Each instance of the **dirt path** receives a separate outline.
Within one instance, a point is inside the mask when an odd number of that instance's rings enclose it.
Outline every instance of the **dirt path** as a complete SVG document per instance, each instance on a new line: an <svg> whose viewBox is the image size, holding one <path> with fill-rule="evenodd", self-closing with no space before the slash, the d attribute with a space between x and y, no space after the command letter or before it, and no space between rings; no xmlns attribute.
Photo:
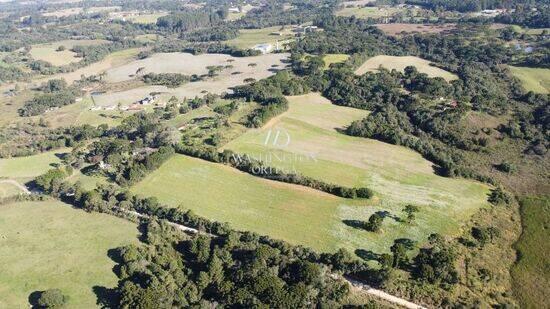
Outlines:
<svg viewBox="0 0 550 309"><path fill-rule="evenodd" d="M21 190L26 194L31 194L31 193L26 187L14 180L8 179L6 180L0 180L0 184L3 183L8 183L13 185L17 187Z"/></svg>
<svg viewBox="0 0 550 309"><path fill-rule="evenodd" d="M408 301L402 298L397 297L387 293L381 290L375 289L364 283L360 281L350 278L345 278L346 281L350 283L353 288L357 290L362 291L387 301L400 306L411 309L425 309L427 308Z"/></svg>
<svg viewBox="0 0 550 309"><path fill-rule="evenodd" d="M347 281L354 289L365 292L371 295L375 296L384 300L403 307L410 309L427 309L427 308L413 303L401 298L388 294L381 290L375 289L364 283L360 281L347 277L342 277L337 275L333 275L333 277L341 278ZM192 228L179 224L169 221L167 221L170 225L182 231L191 233L196 234L200 232L196 229ZM117 209L126 213L134 215L141 218L149 218L150 216L139 213L134 211L122 209ZM215 237L216 236L211 234L206 233L206 235Z"/></svg>

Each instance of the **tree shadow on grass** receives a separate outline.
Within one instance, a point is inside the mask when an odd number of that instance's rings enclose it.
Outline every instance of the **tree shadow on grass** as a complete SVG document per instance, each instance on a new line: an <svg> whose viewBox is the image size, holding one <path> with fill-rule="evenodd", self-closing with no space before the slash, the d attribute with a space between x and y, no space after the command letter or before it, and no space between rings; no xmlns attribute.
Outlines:
<svg viewBox="0 0 550 309"><path fill-rule="evenodd" d="M38 300L43 292L44 291L35 291L31 293L28 298L28 301L32 308L39 308L38 304Z"/></svg>
<svg viewBox="0 0 550 309"><path fill-rule="evenodd" d="M381 256L382 255L369 250L360 249L356 249L355 252L356 255L366 261L375 261L380 262Z"/></svg>
<svg viewBox="0 0 550 309"><path fill-rule="evenodd" d="M360 220L342 220L342 222L346 225L357 229L364 230L365 230L365 222Z"/></svg>
<svg viewBox="0 0 550 309"><path fill-rule="evenodd" d="M97 298L96 304L101 308L117 308L119 303L119 296L115 289L112 289L101 286L94 286L92 289Z"/></svg>

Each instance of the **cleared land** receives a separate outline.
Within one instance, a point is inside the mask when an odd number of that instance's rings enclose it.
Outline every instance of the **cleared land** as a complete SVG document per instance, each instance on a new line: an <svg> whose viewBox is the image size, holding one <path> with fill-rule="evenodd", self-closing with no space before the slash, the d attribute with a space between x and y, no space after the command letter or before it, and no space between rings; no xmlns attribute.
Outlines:
<svg viewBox="0 0 550 309"><path fill-rule="evenodd" d="M134 224L112 216L95 213L88 213L74 209L69 205L54 201L28 202L4 205L0 208L0 245L2 249L0 258L0 308L29 308L28 297L32 292L55 288L60 289L69 299L67 308L95 308L97 298L93 287L104 287L111 288L116 286L118 280L113 271L115 264L107 255L108 250L121 246L138 242L137 237L138 231Z"/></svg>
<svg viewBox="0 0 550 309"><path fill-rule="evenodd" d="M80 58L76 57L76 53L69 50L76 45L97 45L106 43L109 41L101 40L66 40L45 44L33 45L30 54L34 59L48 62L55 66L59 66L66 65L71 63L80 61ZM65 50L61 51L57 51L59 46L64 46Z"/></svg>
<svg viewBox="0 0 550 309"><path fill-rule="evenodd" d="M325 68L327 69L329 68L331 64L345 62L350 56L346 54L326 54L323 59L325 63Z"/></svg>
<svg viewBox="0 0 550 309"><path fill-rule="evenodd" d="M456 28L456 24L443 24L439 25L433 24L419 24L397 23L392 23L390 24L376 24L375 26L381 30L385 33L389 35L398 35L402 33L439 33L448 32Z"/></svg>
<svg viewBox="0 0 550 309"><path fill-rule="evenodd" d="M51 12L44 13L41 15L48 17L56 17L60 18L61 17L65 17L79 14L83 12L83 9L81 8L67 8L69 9L64 9L58 10Z"/></svg>
<svg viewBox="0 0 550 309"><path fill-rule="evenodd" d="M244 80L248 78L259 80L273 75L276 70L287 66L282 61L287 58L289 54L269 54L252 57L234 57L218 54L207 54L195 56L187 53L161 53L144 60L136 61L108 71L107 80L112 81L122 81L132 79L134 74L139 68L144 67L144 72L195 74L202 75L208 72L207 66L222 66L231 65L232 67L223 70L215 77L201 81L188 83L177 88L168 88L164 86L146 86L118 92L110 92L94 96L95 103L100 106L107 106L119 104L126 105L136 102L154 92L161 93L161 99L166 99L175 96L181 99L201 96L208 92L219 94L235 86L244 84Z"/></svg>
<svg viewBox="0 0 550 309"><path fill-rule="evenodd" d="M23 191L14 184L0 180L0 198L2 198L17 195L23 193Z"/></svg>
<svg viewBox="0 0 550 309"><path fill-rule="evenodd" d="M388 17L393 15L401 10L400 8L388 7L345 7L335 13L338 16L345 16L347 17L354 16L358 18L371 18Z"/></svg>
<svg viewBox="0 0 550 309"><path fill-rule="evenodd" d="M550 290L550 270L548 267L546 252L550 252L550 244L548 241L548 227L550 224L550 197L531 197L521 199L521 213L523 229L521 236L515 246L519 253L519 259L516 265L512 269L514 290L522 307L527 308L541 308L547 305L547 297L546 293Z"/></svg>
<svg viewBox="0 0 550 309"><path fill-rule="evenodd" d="M226 221L238 229L246 229L324 251L333 251L341 247L354 251L359 249L387 253L394 239L405 237L424 242L430 233L457 233L461 225L478 209L486 205L487 187L471 181L444 178L434 175L430 162L425 160L418 154L405 148L366 139L345 136L334 130L366 115L365 111L335 106L315 95L292 98L289 112L271 122L266 128L250 131L224 147L240 152L265 157L286 156L283 162L274 160L268 164L290 171L295 170L318 179L348 186L366 186L376 190L377 197L371 200L347 200L303 187L270 181L239 172L229 167L183 156L176 156L132 188L133 192L148 196L155 196L168 205L190 209L203 216L220 221ZM384 222L382 234L372 233L356 227L357 221L366 221L375 211L386 211L388 216ZM422 208L415 224L409 225L395 220L403 215L402 208L410 202ZM270 128L274 137L277 129L281 131L279 144L286 144L282 136L290 135L290 142L283 151L272 145L273 138L265 146L265 141Z"/></svg>
<svg viewBox="0 0 550 309"><path fill-rule="evenodd" d="M52 168L52 165L60 162L60 155L67 152L68 148L65 148L30 156L4 159L0 159L0 177L15 179L27 179L36 177L44 173L48 170Z"/></svg>
<svg viewBox="0 0 550 309"><path fill-rule="evenodd" d="M394 69L402 72L407 66L415 66L418 71L426 74L431 77L441 77L448 81L457 79L457 76L449 72L434 66L430 65L430 62L421 58L412 56L393 56L379 55L369 59L356 70L356 74L361 75L367 72L374 72L378 70L380 66L390 70Z"/></svg>
<svg viewBox="0 0 550 309"><path fill-rule="evenodd" d="M521 81L523 86L527 91L531 91L545 94L550 92L550 69L541 68L519 67L509 66L510 69L513 75Z"/></svg>
<svg viewBox="0 0 550 309"><path fill-rule="evenodd" d="M257 29L243 29L239 31L239 35L234 39L223 41L228 45L243 49L253 48L255 46L259 44L266 44L264 43L272 44L274 48L277 41L285 41L293 38L294 35L290 27L286 27L276 26L272 27ZM273 33L279 33L282 35L276 35Z"/></svg>

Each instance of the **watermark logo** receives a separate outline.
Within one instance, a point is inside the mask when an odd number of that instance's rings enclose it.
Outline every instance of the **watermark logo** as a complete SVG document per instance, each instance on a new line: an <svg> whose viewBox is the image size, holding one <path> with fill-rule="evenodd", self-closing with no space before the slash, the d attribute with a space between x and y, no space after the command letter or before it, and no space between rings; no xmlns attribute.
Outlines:
<svg viewBox="0 0 550 309"><path fill-rule="evenodd" d="M290 143L291 140L290 135L286 130L280 129L276 129L275 131L271 129L269 129L266 136L264 141L264 145L268 146L271 145L275 147L283 148L287 147Z"/></svg>

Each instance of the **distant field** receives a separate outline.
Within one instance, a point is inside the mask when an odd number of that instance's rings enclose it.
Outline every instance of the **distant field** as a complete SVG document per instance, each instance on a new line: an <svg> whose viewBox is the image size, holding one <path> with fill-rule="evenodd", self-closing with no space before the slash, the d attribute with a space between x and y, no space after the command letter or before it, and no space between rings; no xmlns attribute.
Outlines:
<svg viewBox="0 0 550 309"><path fill-rule="evenodd" d="M83 12L83 9L81 8L67 8L69 9L64 9L58 10L51 12L44 13L41 15L45 16L50 17L52 16L60 18L61 17L65 17L79 14Z"/></svg>
<svg viewBox="0 0 550 309"><path fill-rule="evenodd" d="M252 57L234 57L218 54L207 54L194 56L186 53L160 53L146 59L132 62L108 71L107 80L114 82L130 80L139 68L144 67L146 72L167 73L197 74L202 75L208 72L207 66L224 66L229 65L233 67L222 70L218 76L202 81L188 83L178 88L168 88L164 86L146 86L118 92L110 92L93 97L97 105L104 106L120 103L124 105L133 103L153 92L158 92L166 99L174 95L180 98L202 96L207 92L219 94L235 86L244 84L244 80L248 78L259 80L273 75L275 70L287 66L281 61L287 58L289 54L269 54Z"/></svg>
<svg viewBox="0 0 550 309"><path fill-rule="evenodd" d="M389 35L397 35L403 32L408 33L414 32L425 33L438 33L447 32L456 28L456 24L418 24L396 23L391 23L389 24L376 24L375 26L381 30L385 33Z"/></svg>
<svg viewBox="0 0 550 309"><path fill-rule="evenodd" d="M349 55L345 54L326 54L323 59L325 63L325 68L328 69L332 63L338 63L345 62L349 57Z"/></svg>
<svg viewBox="0 0 550 309"><path fill-rule="evenodd" d="M539 93L550 93L550 69L540 68L519 67L509 66L510 69L513 75L521 81L523 86L527 91L531 91Z"/></svg>
<svg viewBox="0 0 550 309"><path fill-rule="evenodd" d="M266 43L273 44L274 48L277 41L282 41L290 39L294 37L290 27L282 28L279 26L274 26L276 27L271 27L259 29L244 29L240 30L237 38L223 42L229 45L234 46L238 48L245 49L252 48L257 45ZM284 35L271 35L275 32L279 32Z"/></svg>
<svg viewBox="0 0 550 309"><path fill-rule="evenodd" d="M116 287L118 279L113 271L115 264L107 255L108 250L133 243L138 243L136 225L113 216L76 210L69 205L55 201L27 202L5 205L0 208L0 245L2 249L0 258L0 308L29 308L28 297L32 292L55 288L60 289L69 299L67 308L95 308L97 297L93 290L95 286L111 288Z"/></svg>
<svg viewBox="0 0 550 309"><path fill-rule="evenodd" d="M97 45L109 42L108 41L102 40L66 40L52 43L33 45L30 54L34 59L48 62L55 66L59 66L66 65L71 63L80 61L81 59L76 57L76 53L69 50L76 45ZM64 46L66 50L62 51L57 51L58 46Z"/></svg>
<svg viewBox="0 0 550 309"><path fill-rule="evenodd" d="M69 149L66 148L60 149L35 155L24 157L20 157L4 159L0 159L0 177L11 178L15 179L22 178L24 179L38 176L44 173L48 170L52 168L52 164L59 163L60 161L58 154L66 153Z"/></svg>
<svg viewBox="0 0 550 309"><path fill-rule="evenodd" d="M153 24L157 22L158 18L162 17L167 15L167 13L155 13L153 14L143 14L132 16L126 17L126 20L136 23L141 24Z"/></svg>
<svg viewBox="0 0 550 309"><path fill-rule="evenodd" d="M429 61L413 56L391 56L379 55L381 56L376 56L369 59L356 70L356 74L362 75L367 72L377 71L380 66L390 70L395 69L402 72L406 66L415 66L419 72L425 73L431 77L441 77L448 81L457 79L456 75L434 66L431 66Z"/></svg>
<svg viewBox="0 0 550 309"><path fill-rule="evenodd" d="M336 16L344 16L348 17L350 16L354 16L358 18L369 18L388 17L400 11L402 9L391 7L345 7L336 12Z"/></svg>
<svg viewBox="0 0 550 309"><path fill-rule="evenodd" d="M550 270L548 266L548 257L547 255L550 251L550 244L548 241L548 228L550 224L550 197L530 197L520 199L523 230L520 238L515 246L519 253L519 260L512 270L514 290L522 307L525 308L541 308L547 305L547 293L550 289Z"/></svg>
<svg viewBox="0 0 550 309"><path fill-rule="evenodd" d="M274 160L268 164L291 171L295 170L318 179L347 186L366 186L375 190L377 195L373 200L347 200L302 187L269 181L239 172L229 167L183 156L176 156L132 188L133 192L146 196L153 195L169 205L192 209L200 215L219 221L226 221L238 229L247 229L286 240L292 243L306 245L322 251L333 251L340 247L369 250L387 253L394 239L406 236L423 242L430 233L437 232L445 234L458 232L460 226L478 209L486 205L487 187L471 181L445 178L434 175L431 163L425 160L418 154L405 148L366 139L344 136L334 130L366 115L365 111L335 106L315 95L290 98L291 103L289 112L273 121L264 129L252 130L223 147L243 153L260 154L264 157L271 155L287 155L284 163ZM409 202L422 208L415 225L404 224L388 217L384 222L383 233L376 234L352 227L348 220L366 221L374 211L388 211L391 216L402 216L402 208ZM284 151L271 146L272 140L268 140L269 147L264 144L270 127L274 136L279 129L281 138L278 144L284 144L286 133L290 135L290 143Z"/></svg>

